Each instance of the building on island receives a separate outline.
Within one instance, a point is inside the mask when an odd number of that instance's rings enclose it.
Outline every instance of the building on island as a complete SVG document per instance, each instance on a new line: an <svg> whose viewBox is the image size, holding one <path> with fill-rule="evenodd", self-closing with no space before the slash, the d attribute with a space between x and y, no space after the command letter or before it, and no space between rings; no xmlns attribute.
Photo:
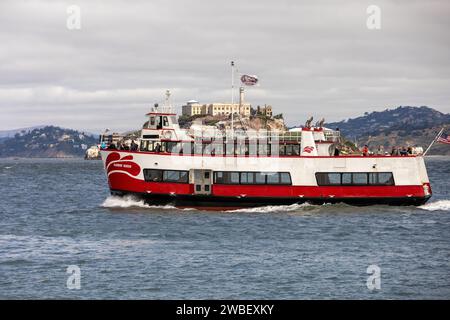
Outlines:
<svg viewBox="0 0 450 320"><path fill-rule="evenodd" d="M250 117L251 103L244 103L244 92L243 88L240 88L240 94L239 103L219 103L201 104L195 100L191 100L186 103L186 105L182 106L182 114L187 116L202 115L210 115L214 116L221 115L229 115L233 112L235 114L239 114L245 117Z"/></svg>
<svg viewBox="0 0 450 320"><path fill-rule="evenodd" d="M191 100L186 103L187 104L182 106L182 114L184 115L191 116L198 115L202 115L206 114L206 109L205 105L199 104L199 102L195 100Z"/></svg>
<svg viewBox="0 0 450 320"><path fill-rule="evenodd" d="M267 117L270 118L273 116L272 110L272 106L270 105L266 105L263 107L257 106L257 109L256 114L258 115L262 115Z"/></svg>

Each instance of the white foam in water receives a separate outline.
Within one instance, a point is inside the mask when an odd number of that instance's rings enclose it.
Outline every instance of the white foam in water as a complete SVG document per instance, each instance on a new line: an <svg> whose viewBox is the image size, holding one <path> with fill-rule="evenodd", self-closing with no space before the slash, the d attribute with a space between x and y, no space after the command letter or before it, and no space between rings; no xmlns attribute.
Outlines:
<svg viewBox="0 0 450 320"><path fill-rule="evenodd" d="M142 200L140 200L132 196L119 197L115 196L110 196L102 203L102 207L109 208L147 208L170 209L177 209L173 206L168 205L162 206L153 206L146 203Z"/></svg>
<svg viewBox="0 0 450 320"><path fill-rule="evenodd" d="M450 210L450 200L439 200L439 201L428 203L419 207L420 208L425 210L434 211L441 210L446 211Z"/></svg>
<svg viewBox="0 0 450 320"><path fill-rule="evenodd" d="M259 213L280 212L289 212L296 211L302 208L311 206L313 205L307 203L303 203L301 204L284 205L274 206L267 206L250 208L246 208L234 210L226 211L229 212L238 212L255 213Z"/></svg>

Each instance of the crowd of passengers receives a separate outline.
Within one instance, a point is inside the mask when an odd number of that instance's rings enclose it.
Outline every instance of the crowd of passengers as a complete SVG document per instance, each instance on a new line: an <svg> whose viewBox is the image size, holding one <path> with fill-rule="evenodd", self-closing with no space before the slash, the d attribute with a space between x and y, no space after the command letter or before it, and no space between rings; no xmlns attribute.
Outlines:
<svg viewBox="0 0 450 320"><path fill-rule="evenodd" d="M130 151L137 151L139 147L135 140L128 140L126 141L118 141L117 143L113 142L109 144L103 141L101 144L101 149L119 150Z"/></svg>
<svg viewBox="0 0 450 320"><path fill-rule="evenodd" d="M392 148L390 153L386 151L385 150L383 146L381 145L374 151L370 150L368 145L364 145L362 149L361 147L360 153L361 151L362 156L367 156L376 155L380 156L382 155L387 156L391 155L392 156L405 156L412 155L413 153L413 149L411 146L407 147L397 147L395 146ZM338 156L342 154L351 154L352 150L348 147L344 146L343 147L337 146L339 147L336 147L334 152L334 156Z"/></svg>
<svg viewBox="0 0 450 320"><path fill-rule="evenodd" d="M390 156L407 156L413 154L413 149L411 146L407 147L393 147L390 153L386 151L381 144L375 151L371 151L368 145L365 145L361 148L360 153L363 156L379 155ZM126 141L119 141L116 143L113 142L109 144L102 142L101 147L103 149L117 150L132 151L139 151L139 145L133 140L128 140ZM358 154L349 147L344 145L340 145L335 148L334 152L334 156ZM156 143L154 148L152 151L158 153L162 151L162 147L160 143ZM294 155L298 155L298 154L294 152Z"/></svg>

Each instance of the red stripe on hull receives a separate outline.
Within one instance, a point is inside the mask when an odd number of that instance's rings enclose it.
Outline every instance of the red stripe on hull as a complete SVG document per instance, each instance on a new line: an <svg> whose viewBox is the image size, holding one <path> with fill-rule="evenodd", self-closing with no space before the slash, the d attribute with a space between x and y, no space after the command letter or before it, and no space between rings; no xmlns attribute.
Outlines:
<svg viewBox="0 0 450 320"><path fill-rule="evenodd" d="M415 197L425 197L423 186L344 186L288 186L266 185L218 185L212 185L212 195L220 197L268 197L291 198L358 198ZM118 172L112 172L108 177L110 189L141 193L167 194L184 195L191 195L195 192L193 184L147 182L133 178L124 173Z"/></svg>
<svg viewBox="0 0 450 320"><path fill-rule="evenodd" d="M133 178L124 173L118 172L112 172L108 177L110 189L127 191L141 193L148 193L148 192L160 194L169 194L173 193L178 194L193 194L194 190L194 186L189 184L177 183L165 183L145 182L145 181Z"/></svg>

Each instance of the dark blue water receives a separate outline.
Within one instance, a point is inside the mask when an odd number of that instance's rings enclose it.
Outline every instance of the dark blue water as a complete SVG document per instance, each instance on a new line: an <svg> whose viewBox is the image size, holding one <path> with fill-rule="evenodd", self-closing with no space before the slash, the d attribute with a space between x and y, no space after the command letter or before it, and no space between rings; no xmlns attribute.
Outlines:
<svg viewBox="0 0 450 320"><path fill-rule="evenodd" d="M426 161L435 197L424 207L354 207L343 205L269 207L237 212L212 212L147 206L137 201L109 197L105 175L100 161L66 160L0 160L0 298L43 298L196 299L265 299L269 298L290 299L331 298L382 299L450 298L450 196L449 192L450 158L431 158ZM370 291L367 286L367 267L373 264L379 266L381 273L381 289ZM68 265L78 265L81 271L81 289L67 289Z"/></svg>

